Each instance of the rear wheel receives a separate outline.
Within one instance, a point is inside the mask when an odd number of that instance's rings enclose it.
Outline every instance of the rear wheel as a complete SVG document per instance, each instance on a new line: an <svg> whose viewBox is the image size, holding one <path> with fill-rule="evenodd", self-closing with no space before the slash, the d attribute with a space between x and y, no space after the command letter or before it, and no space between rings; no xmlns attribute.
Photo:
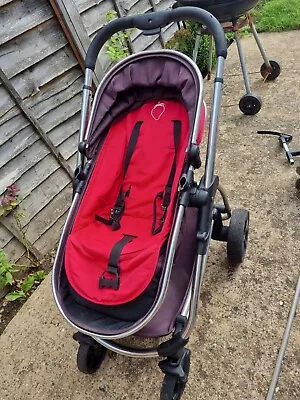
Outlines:
<svg viewBox="0 0 300 400"><path fill-rule="evenodd" d="M249 211L242 209L237 209L232 211L229 228L227 242L227 255L228 261L231 267L236 267L244 261L245 256L248 242L249 224Z"/></svg>

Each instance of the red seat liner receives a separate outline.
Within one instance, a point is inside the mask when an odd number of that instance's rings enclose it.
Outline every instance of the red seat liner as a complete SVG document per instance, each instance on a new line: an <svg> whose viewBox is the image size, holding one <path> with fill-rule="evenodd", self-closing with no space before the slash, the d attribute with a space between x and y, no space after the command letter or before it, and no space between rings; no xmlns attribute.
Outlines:
<svg viewBox="0 0 300 400"><path fill-rule="evenodd" d="M178 184L184 161L189 132L187 112L182 104L176 101L164 101L164 111L161 115L162 107L153 107L159 102L151 101L131 112L118 121L112 124L99 155L87 189L82 201L66 246L65 265L68 280L75 291L84 298L94 303L106 305L118 305L132 300L143 292L153 277L161 248L168 236L172 224ZM157 193L163 191L168 180L174 157L174 149L173 120L181 120L181 129L179 145L176 153L176 172L172 190L171 200L162 232L152 236L151 230L153 219L153 203ZM124 247L119 261L120 273L120 285L118 290L99 287L99 278L107 268L110 253L116 242L122 239L123 235L133 235L137 237ZM124 191L130 188L130 194L125 200L125 211L121 220L121 229L112 232L112 228L94 219L96 214L108 219L117 198L122 182ZM123 175L124 159L133 128L137 121L143 121L137 143L124 179ZM159 199L157 209L158 215L157 224L161 215L161 199Z"/></svg>

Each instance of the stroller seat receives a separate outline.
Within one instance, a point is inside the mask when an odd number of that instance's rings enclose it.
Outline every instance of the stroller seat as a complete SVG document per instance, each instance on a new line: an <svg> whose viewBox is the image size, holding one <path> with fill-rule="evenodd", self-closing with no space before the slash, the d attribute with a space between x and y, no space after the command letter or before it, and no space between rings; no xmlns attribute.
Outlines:
<svg viewBox="0 0 300 400"><path fill-rule="evenodd" d="M188 115L183 105L178 101L166 100L160 101L152 100L132 111L111 125L94 168L93 173L84 197L66 247L65 268L69 283L75 292L84 299L95 304L112 306L129 302L141 294L150 284L157 267L158 260L171 228L175 198L184 160L189 131Z"/></svg>

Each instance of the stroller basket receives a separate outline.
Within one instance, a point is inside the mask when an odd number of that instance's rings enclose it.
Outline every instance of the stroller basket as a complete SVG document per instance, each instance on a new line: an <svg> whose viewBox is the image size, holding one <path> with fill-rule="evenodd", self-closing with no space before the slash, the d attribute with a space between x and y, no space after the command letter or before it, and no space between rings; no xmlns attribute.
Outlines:
<svg viewBox="0 0 300 400"><path fill-rule="evenodd" d="M100 30L90 45L87 55L77 167L75 173L73 202L63 230L53 269L52 286L55 300L59 309L68 322L78 330L74 337L80 344L77 357L79 371L92 374L100 365L107 349L133 357L164 357L159 365L166 377L161 396L165 399L180 398L186 384L191 352L185 348L196 317L199 294L211 238L227 242L228 261L236 265L244 260L248 229L248 214L244 209L233 215L229 226L223 226L224 215L231 216L227 200L214 173L218 120L223 79L223 68L227 50L224 33L218 21L206 11L191 6L174 10L122 18L113 21ZM163 26L187 19L192 19L204 24L210 29L216 41L217 69L211 113L205 170L200 183L194 181L194 171L201 166L199 147L203 134L206 115L206 108L203 98L203 78L195 63L186 56L171 50L151 51L130 56L117 64L104 78L97 90L90 110L92 76L98 54L106 41L116 32L135 27L147 34L157 34ZM125 347L113 340L135 335L149 337L162 337L171 334L171 338L154 349ZM224 199L224 206L216 206L213 201L218 188ZM169 382L175 378L176 385L171 390Z"/></svg>

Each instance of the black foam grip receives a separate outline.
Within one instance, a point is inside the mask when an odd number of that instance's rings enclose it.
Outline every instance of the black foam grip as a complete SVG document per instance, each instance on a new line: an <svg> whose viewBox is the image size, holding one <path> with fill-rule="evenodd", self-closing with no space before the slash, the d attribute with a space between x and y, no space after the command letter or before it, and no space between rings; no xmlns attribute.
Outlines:
<svg viewBox="0 0 300 400"><path fill-rule="evenodd" d="M98 55L105 42L114 34L120 31L133 28L137 28L143 31L155 31L155 29L164 27L174 22L189 20L197 21L208 28L213 36L215 41L216 55L225 58L227 57L227 43L223 29L218 20L210 13L202 9L195 7L181 7L172 10L148 13L141 15L137 15L118 18L110 22L101 29L94 38L88 49L85 61L85 67L94 70Z"/></svg>

